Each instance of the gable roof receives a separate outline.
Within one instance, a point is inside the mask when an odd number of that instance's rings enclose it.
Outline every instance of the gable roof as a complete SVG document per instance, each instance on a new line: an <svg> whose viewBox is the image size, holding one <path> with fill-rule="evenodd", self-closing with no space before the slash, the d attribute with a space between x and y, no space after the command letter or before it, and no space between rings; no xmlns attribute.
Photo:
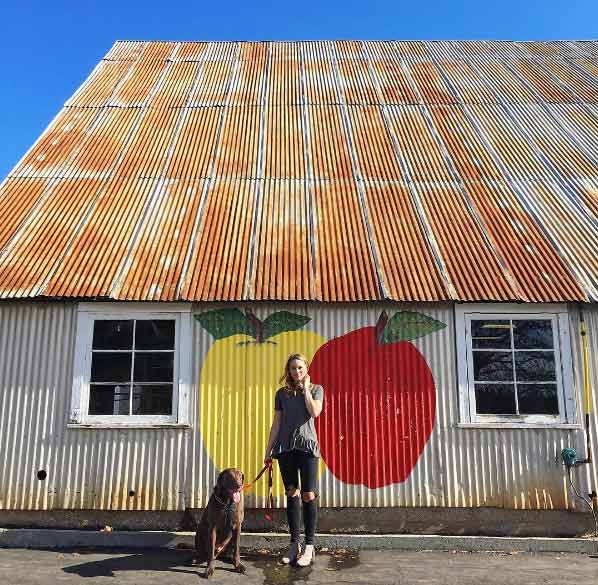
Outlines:
<svg viewBox="0 0 598 585"><path fill-rule="evenodd" d="M595 224L598 205L598 42L384 42L338 41L330 42L117 42L0 186L0 298L105 298L135 300L262 300L269 299L347 301L386 299L413 301L469 300L584 301L598 298L598 235Z"/></svg>

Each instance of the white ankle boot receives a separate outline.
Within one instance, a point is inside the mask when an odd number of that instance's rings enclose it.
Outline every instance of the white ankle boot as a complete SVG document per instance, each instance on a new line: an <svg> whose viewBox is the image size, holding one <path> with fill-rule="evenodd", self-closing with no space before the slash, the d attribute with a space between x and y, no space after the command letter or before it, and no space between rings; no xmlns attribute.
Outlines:
<svg viewBox="0 0 598 585"><path fill-rule="evenodd" d="M298 559L296 564L299 566L304 567L308 566L312 564L315 558L315 552L314 545L310 544L306 544L304 551Z"/></svg>
<svg viewBox="0 0 598 585"><path fill-rule="evenodd" d="M294 564L297 560L301 553L301 548L299 542L291 542L288 553L282 558L282 563L286 565L290 564Z"/></svg>

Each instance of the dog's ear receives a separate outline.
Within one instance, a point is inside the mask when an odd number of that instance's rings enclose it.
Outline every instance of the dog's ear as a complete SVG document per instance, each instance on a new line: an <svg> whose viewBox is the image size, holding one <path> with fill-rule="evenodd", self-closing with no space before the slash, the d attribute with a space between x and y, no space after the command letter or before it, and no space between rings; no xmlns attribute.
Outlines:
<svg viewBox="0 0 598 585"><path fill-rule="evenodd" d="M218 476L215 488L216 491L220 493L223 492L225 486L224 485L225 472L223 470Z"/></svg>

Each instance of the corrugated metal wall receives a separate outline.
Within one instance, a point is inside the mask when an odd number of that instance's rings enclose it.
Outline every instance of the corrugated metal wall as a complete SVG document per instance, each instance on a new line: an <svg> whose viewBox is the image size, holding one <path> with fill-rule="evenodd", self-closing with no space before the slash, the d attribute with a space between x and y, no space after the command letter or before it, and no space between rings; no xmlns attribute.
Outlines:
<svg viewBox="0 0 598 585"><path fill-rule="evenodd" d="M66 428L70 399L75 338L76 304L44 303L8 303L0 305L0 443L3 455L0 465L0 509L85 509L172 510L204 506L218 473L210 457L252 470L258 467L264 452L247 453L243 446L266 440L268 428L256 428L255 422L269 416L272 406L272 389L257 388L248 404L238 406L244 416L231 425L223 424L223 406L216 403L205 404L209 412L200 418L196 391L190 403L192 428L100 429ZM496 506L520 509L565 508L578 507L569 493L559 455L564 446L574 446L583 453L584 436L581 430L555 429L502 429L458 428L453 305L401 305L385 303L317 305L271 303L251 307L260 319L279 309L306 314L312 319L304 328L327 340L361 327L374 326L383 308L391 314L400 309L418 310L446 324L446 328L411 342L427 360L436 384L436 421L429 440L411 475L404 482L374 489L339 482L324 466L320 478L321 506L436 506L463 507ZM193 345L193 368L199 384L202 364L215 343L212 337L195 321ZM598 307L585 311L590 333L590 366L594 393L598 387ZM571 312L575 380L578 396L582 385L577 312ZM598 485L597 465L577 470L577 480L583 493ZM234 364L230 354L223 350L210 357L217 368L249 367L245 364ZM248 506L264 505L264 484L250 495ZM595 393L592 436L594 452L598 452L596 397ZM282 369L283 364L272 364L273 355L256 364ZM363 367L361 353L356 352L354 368ZM36 478L38 470L47 470L48 478L42 481ZM196 306L197 313L215 306ZM299 346L307 334L297 333ZM212 425L200 430L200 420ZM280 350L291 348L292 338ZM277 505L285 504L279 495Z"/></svg>

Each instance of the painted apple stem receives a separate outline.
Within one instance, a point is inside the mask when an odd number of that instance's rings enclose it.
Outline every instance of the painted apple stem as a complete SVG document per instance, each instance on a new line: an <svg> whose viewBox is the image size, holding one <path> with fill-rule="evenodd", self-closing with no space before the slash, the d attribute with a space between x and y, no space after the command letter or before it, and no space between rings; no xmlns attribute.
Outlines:
<svg viewBox="0 0 598 585"><path fill-rule="evenodd" d="M382 337L387 323L389 319L388 314L383 310L376 324L375 329L375 338L376 344L382 344Z"/></svg>
<svg viewBox="0 0 598 585"><path fill-rule="evenodd" d="M263 323L249 308L246 312L247 317L254 327L255 331L254 340L255 338L256 343L261 344L263 341Z"/></svg>

